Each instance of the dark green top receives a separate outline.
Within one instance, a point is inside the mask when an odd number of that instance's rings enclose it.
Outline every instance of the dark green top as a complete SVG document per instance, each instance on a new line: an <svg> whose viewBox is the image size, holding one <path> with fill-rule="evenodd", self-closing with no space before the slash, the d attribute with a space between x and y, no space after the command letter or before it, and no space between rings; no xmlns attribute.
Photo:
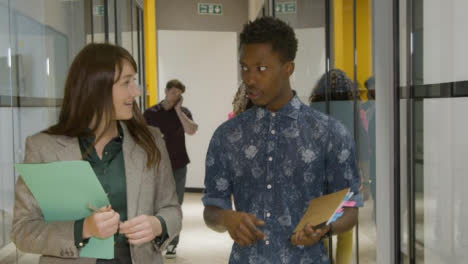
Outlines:
<svg viewBox="0 0 468 264"><path fill-rule="evenodd" d="M95 139L94 135L78 138L83 160L88 161L96 175L108 197L113 210L119 213L121 222L127 221L127 208L126 185L125 165L122 146L124 137L122 128L118 124L118 130L119 136L114 138L103 148L102 159L98 157L96 150L93 146ZM75 222L74 229L75 239L75 243L78 248L82 247L86 244L87 240L83 240L82 235L83 225L84 219ZM117 247L121 247L128 245L127 238L122 234L115 234L115 243ZM167 228L164 219L157 217L161 222L163 231L159 239L156 239L156 242L163 242L167 236Z"/></svg>

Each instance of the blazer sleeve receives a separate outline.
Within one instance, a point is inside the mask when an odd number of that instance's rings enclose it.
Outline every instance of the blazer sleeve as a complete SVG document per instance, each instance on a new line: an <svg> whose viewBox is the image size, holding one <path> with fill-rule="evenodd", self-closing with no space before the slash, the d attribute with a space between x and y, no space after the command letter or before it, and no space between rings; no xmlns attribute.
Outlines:
<svg viewBox="0 0 468 264"><path fill-rule="evenodd" d="M159 165L155 168L156 176L158 179L156 186L155 195L155 206L154 210L156 215L161 217L165 220L167 228L167 233L169 238L160 245L154 244L156 248L162 250L168 245L170 241L180 233L182 225L182 212L177 197L172 169L169 157L164 140L163 140L161 132L156 128L152 128L156 143L157 146L161 153L161 159Z"/></svg>
<svg viewBox="0 0 468 264"><path fill-rule="evenodd" d="M20 175L15 186L15 192L14 213L11 232L11 239L15 244L18 249L25 252L43 255L54 256L62 258L79 258L79 252L74 243L74 221L45 222L42 212L36 200ZM40 152L34 142L33 136L26 139L25 163L38 163L42 162Z"/></svg>

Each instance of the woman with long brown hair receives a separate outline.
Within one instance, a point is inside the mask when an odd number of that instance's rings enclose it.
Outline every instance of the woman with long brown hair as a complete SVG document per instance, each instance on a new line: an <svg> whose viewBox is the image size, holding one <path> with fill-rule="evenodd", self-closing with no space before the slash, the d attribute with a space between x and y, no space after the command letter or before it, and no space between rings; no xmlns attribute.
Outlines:
<svg viewBox="0 0 468 264"><path fill-rule="evenodd" d="M109 44L88 44L75 58L70 68L65 86L65 93L58 123L45 130L26 139L25 163L42 163L69 160L83 160L88 161L96 174L110 200L110 205L95 211L86 218L73 221L45 222L40 207L21 177L16 182L14 215L11 237L17 248L25 252L43 255L39 263L163 263L161 251L180 231L182 215L175 191L170 162L164 141L159 129L147 127L134 98L140 96L139 88L135 82L136 64L131 55L123 48ZM114 259L109 260L85 258L79 258L80 248L85 246L90 237L105 238L115 235Z"/></svg>

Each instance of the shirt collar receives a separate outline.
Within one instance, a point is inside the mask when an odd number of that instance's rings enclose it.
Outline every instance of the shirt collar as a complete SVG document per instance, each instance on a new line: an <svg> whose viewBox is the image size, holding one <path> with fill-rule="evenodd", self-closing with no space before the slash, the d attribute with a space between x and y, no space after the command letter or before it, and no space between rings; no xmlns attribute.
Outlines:
<svg viewBox="0 0 468 264"><path fill-rule="evenodd" d="M87 145L95 144L94 143L96 137L88 127L86 130L87 135L83 136L79 136L80 140L81 140ZM124 133L122 126L120 123L120 121L117 121L118 135L119 136L112 139L113 140L117 140L121 142L123 141Z"/></svg>
<svg viewBox="0 0 468 264"><path fill-rule="evenodd" d="M273 113L277 114L287 116L294 119L298 119L300 109L302 104L303 104L298 97L296 91L293 90L293 98L277 111ZM272 112L263 107L262 106L259 110L267 111L268 112Z"/></svg>

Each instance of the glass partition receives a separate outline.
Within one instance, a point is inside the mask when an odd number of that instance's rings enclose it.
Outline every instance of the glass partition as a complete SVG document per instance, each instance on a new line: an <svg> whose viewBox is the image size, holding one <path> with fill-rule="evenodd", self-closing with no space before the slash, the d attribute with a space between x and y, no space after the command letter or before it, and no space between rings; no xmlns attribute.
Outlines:
<svg viewBox="0 0 468 264"><path fill-rule="evenodd" d="M465 136L468 131L463 114L468 106L467 96L468 78L464 65L468 57L465 47L468 43L466 26L468 20L463 13L468 6L465 1L452 0L443 2L431 0L415 0L411 1L400 1L400 9L407 8L407 26L401 28L407 37L406 43L401 43L400 48L409 47L405 55L408 62L408 68L406 72L406 87L410 87L408 92L407 131L401 132L407 139L408 166L402 168L408 176L408 186L407 193L402 193L402 202L405 198L408 204L407 219L401 220L408 229L403 238L402 251L405 259L410 263L465 263L468 256L468 227L465 220L466 212L465 208L468 202L464 195L466 163L464 159L468 143Z"/></svg>
<svg viewBox="0 0 468 264"><path fill-rule="evenodd" d="M372 0L345 1L341 0L327 1L319 0L315 1L284 1L276 0L274 4L274 15L290 24L295 29L299 44L298 52L295 63L295 72L292 77L292 85L301 99L312 107L328 114L342 122L353 135L356 145L357 156L361 179L361 193L365 200L365 206L360 209L358 226L354 230L334 237L334 243L333 250L335 263L341 264L356 263L376 263L376 208L375 204L376 194L376 153L375 148L376 142L375 93L373 72L372 21Z"/></svg>
<svg viewBox="0 0 468 264"><path fill-rule="evenodd" d="M0 137L1 141L0 156L0 263L4 258L2 252L6 252L3 249L10 243L9 232L11 225L14 176L12 165L13 161L13 147L11 143L13 141L12 118L13 111L11 106L13 102L12 95L13 94L12 87L11 72L12 66L15 66L11 60L11 54L9 28L9 0L0 0L0 119L1 123L0 128Z"/></svg>
<svg viewBox="0 0 468 264"><path fill-rule="evenodd" d="M109 42L121 44L126 41L124 46L134 55L137 61L141 66L142 35L140 29L132 22L142 18L142 10L137 8L134 1L100 0L69 1L55 0L39 0L35 1L17 0L0 0L0 160L0 264L37 263L38 255L20 253L10 241L9 236L13 211L14 195L14 186L17 176L13 168L14 163L22 163L24 156L24 143L27 136L34 134L54 124L57 120L64 92L64 85L69 66L75 55L89 42L105 41L107 31ZM104 6L113 13L104 12ZM105 15L109 21L104 21Z"/></svg>

